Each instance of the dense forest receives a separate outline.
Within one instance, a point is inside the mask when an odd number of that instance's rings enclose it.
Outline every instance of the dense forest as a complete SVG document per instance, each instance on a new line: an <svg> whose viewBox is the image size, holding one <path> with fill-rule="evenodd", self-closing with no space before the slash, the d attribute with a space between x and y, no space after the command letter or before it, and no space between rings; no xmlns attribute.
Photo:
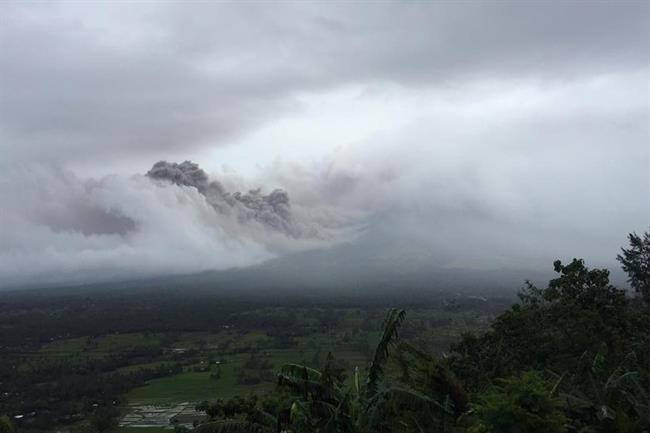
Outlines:
<svg viewBox="0 0 650 433"><path fill-rule="evenodd" d="M506 298L484 301L473 298L437 299L441 305L423 312L421 304L403 308L344 306L336 304L314 306L292 305L269 307L263 299L254 311L232 300L194 302L181 296L138 302L115 293L100 309L92 296L51 298L3 303L0 411L9 414L0 419L0 433L50 431L54 428L80 432L116 432L128 391L156 378L176 375L184 371L202 369L219 378L222 366L208 371L215 355L203 361L209 342L201 339L193 349L170 349L183 332L209 331L219 333L238 329L235 339L221 340L214 353L232 353L245 357L233 375L241 386L275 383L264 391L198 401L193 409L204 416L191 427L170 423L176 431L194 430L200 433L273 432L297 433L444 432L488 433L565 432L633 433L650 431L650 233L629 235L629 244L618 257L635 294L611 286L607 269L591 269L580 259L552 264L557 275L543 288L527 282L512 306ZM333 331L350 347L359 347L367 365L351 365L342 350L303 352L301 362L275 364L267 351L294 347L303 337ZM78 342L82 355L43 358L43 348L53 354L56 340ZM237 345L247 331L263 329L266 343L253 347ZM130 336L121 351L108 351L107 334ZM459 330L457 337L432 343L441 329ZM363 338L379 328L371 347ZM138 363L149 367L133 370L128 367ZM470 327L458 327L458 316ZM354 327L345 321L354 316Z"/></svg>

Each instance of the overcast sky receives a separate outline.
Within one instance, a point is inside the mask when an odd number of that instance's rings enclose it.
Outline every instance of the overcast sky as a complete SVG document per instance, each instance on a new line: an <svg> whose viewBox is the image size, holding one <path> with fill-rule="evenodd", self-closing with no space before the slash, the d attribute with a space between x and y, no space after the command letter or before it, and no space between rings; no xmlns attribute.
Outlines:
<svg viewBox="0 0 650 433"><path fill-rule="evenodd" d="M650 228L650 3L646 1L578 2L176 2L4 2L0 9L0 286L99 281L247 266L297 251L377 238L385 250L403 258L435 257L431 263L443 267L538 269L557 258L585 257L590 263L612 267L628 232ZM292 236L264 225L265 218L242 217L240 201L224 212L209 194L192 187L153 181L144 175L157 160L197 162L228 193L261 186L260 198L280 187L290 196Z"/></svg>

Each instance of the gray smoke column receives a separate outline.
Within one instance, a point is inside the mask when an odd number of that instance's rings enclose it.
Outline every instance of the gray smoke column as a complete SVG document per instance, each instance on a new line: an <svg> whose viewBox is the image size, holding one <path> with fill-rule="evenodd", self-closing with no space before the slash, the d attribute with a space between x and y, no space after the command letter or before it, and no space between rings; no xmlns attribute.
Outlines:
<svg viewBox="0 0 650 433"><path fill-rule="evenodd" d="M240 222L245 223L255 221L269 228L294 238L303 237L312 237L314 234L313 230L305 230L294 221L291 210L289 196L285 190L275 189L269 195L264 195L259 187L246 193L237 192L233 193L227 192L217 180L210 181L209 176L197 164L190 161L185 161L181 163L172 163L165 161L159 161L147 172L147 176L156 180L168 181L178 185L194 187L205 197L207 202L218 212L228 214L234 214Z"/></svg>
<svg viewBox="0 0 650 433"><path fill-rule="evenodd" d="M171 163L164 161L159 161L147 172L147 176L156 179L168 180L178 185L191 186L196 187L200 192L205 194L209 180L208 175L197 164L190 161L185 161L179 164L175 163Z"/></svg>

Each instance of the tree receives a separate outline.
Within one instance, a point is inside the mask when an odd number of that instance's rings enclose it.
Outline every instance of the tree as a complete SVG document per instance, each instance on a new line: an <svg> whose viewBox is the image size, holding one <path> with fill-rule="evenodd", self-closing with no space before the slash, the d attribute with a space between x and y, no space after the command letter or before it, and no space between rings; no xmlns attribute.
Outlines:
<svg viewBox="0 0 650 433"><path fill-rule="evenodd" d="M13 425L8 416L5 415L0 417L0 433L15 433L16 431Z"/></svg>
<svg viewBox="0 0 650 433"><path fill-rule="evenodd" d="M571 263L564 266L560 260L554 261L554 271L561 275L554 279L550 280L547 289L539 289L527 282L527 289L521 293L520 297L524 303L535 304L542 302L555 303L572 303L584 308L601 308L619 307L625 305L625 292L616 288L609 283L609 271L605 269L590 269L585 266L584 260L574 258Z"/></svg>
<svg viewBox="0 0 650 433"><path fill-rule="evenodd" d="M328 356L325 368L321 371L298 365L285 365L279 376L279 386L290 391L295 397L291 400L289 422L281 423L284 431L317 433L398 432L428 431L433 428L442 433L447 432L447 425L453 425L457 415L456 410L462 411L466 403L464 392L451 372L428 355L407 344L400 344L398 331L406 316L403 310L391 309L384 322L382 339L378 343L364 383L360 380L358 369L354 373L352 389L345 389L341 374L337 374L332 357ZM386 378L386 366L392 353L400 352L411 357L409 365L402 365L402 374L408 373L415 381L394 383Z"/></svg>
<svg viewBox="0 0 650 433"><path fill-rule="evenodd" d="M479 402L475 407L475 417L468 431L470 433L560 433L566 431L565 425L566 419L562 411L562 401L552 396L552 387L535 372L525 372L519 377L499 380L497 384L484 393L479 398Z"/></svg>
<svg viewBox="0 0 650 433"><path fill-rule="evenodd" d="M197 432L204 433L271 433L276 431L277 419L271 414L257 407L258 399L256 396L250 396L246 398L240 396L236 396L228 400L224 400L220 399L213 403L203 402L196 406L196 410L205 411L209 418L209 422L201 425L196 430Z"/></svg>
<svg viewBox="0 0 650 433"><path fill-rule="evenodd" d="M592 355L586 352L582 355L576 368L572 373L566 372L560 377L556 386L559 396L565 403L565 410L570 419L571 431L587 431L595 433L623 433L646 432L650 427L650 398L642 383L642 373L635 353L631 352L613 371L604 367L606 355L602 351Z"/></svg>
<svg viewBox="0 0 650 433"><path fill-rule="evenodd" d="M628 281L636 292L640 293L646 303L650 303L650 232L645 232L642 237L633 232L628 235L630 249L621 248L622 254L617 255L617 259L622 265L623 270L628 274Z"/></svg>
<svg viewBox="0 0 650 433"><path fill-rule="evenodd" d="M90 424L92 428L96 431L101 433L109 431L118 426L117 416L119 415L118 411L114 408L110 407L99 407L95 412L90 418Z"/></svg>
<svg viewBox="0 0 650 433"><path fill-rule="evenodd" d="M605 269L591 269L586 267L583 260L575 259L566 266L558 260L554 262L554 269L560 275L549 282L546 288L539 288L530 283L520 294L521 302L503 313L494 320L488 332L478 336L464 335L460 341L452 346L452 357L450 361L453 370L463 381L466 389L476 392L482 391L495 378L512 376L527 370L543 370L564 371L574 368L585 349L594 353L604 344L609 349L608 366L614 368L626 354L643 345L643 321L636 327L630 323L631 314L624 291L613 287L609 282L609 272Z"/></svg>

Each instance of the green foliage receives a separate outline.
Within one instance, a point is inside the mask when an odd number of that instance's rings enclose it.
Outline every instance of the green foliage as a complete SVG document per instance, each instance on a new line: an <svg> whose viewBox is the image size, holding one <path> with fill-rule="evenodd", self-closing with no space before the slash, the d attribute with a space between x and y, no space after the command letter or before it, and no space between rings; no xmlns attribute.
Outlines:
<svg viewBox="0 0 650 433"><path fill-rule="evenodd" d="M398 330L405 318L406 314L404 310L391 309L388 313L384 323L382 337L376 348L372 363L371 363L366 383L366 388L367 396L371 396L376 393L382 376L384 371L384 367L389 355L389 350L395 343L398 337Z"/></svg>
<svg viewBox="0 0 650 433"><path fill-rule="evenodd" d="M274 430L266 426L251 423L243 421L217 421L203 424L196 428L194 431L198 433L275 433Z"/></svg>
<svg viewBox="0 0 650 433"><path fill-rule="evenodd" d="M1 401L3 413L39 413L17 423L44 431L52 422L73 424L83 432L113 431L117 414L112 407L127 390L148 383L146 387L134 389L129 395L174 401L221 396L217 401L199 403L196 408L210 417L195 430L204 433L424 433L558 432L577 433L625 433L650 432L650 371L650 311L640 299L628 299L624 291L611 286L607 269L589 269L582 260L574 259L569 263L553 262L557 277L541 288L528 282L520 294L520 302L496 317L486 333L463 335L449 355L438 358L426 352L439 347L430 341L437 337L421 324L432 320L430 311L416 310L406 324L404 310L389 309L381 331L370 331L381 318L374 313L348 312L332 315L330 310L306 310L301 313L262 309L239 318L242 329L200 335L196 343L181 345L190 349L182 356L160 350L159 344L130 351L129 356L100 356L97 344L123 349L119 341L136 341L136 333L92 338L75 336L47 343L42 353L52 358L60 351L77 355L53 362L0 360L0 380L11 385L11 398ZM619 258L634 288L646 295L650 233L643 236L630 235L630 246ZM60 394L84 399L61 410L61 404L45 418L38 418ZM242 398L235 395L269 390L275 374L271 368L281 364L274 393ZM249 376L265 382L256 387L238 387L236 379L248 381ZM0 418L0 433L15 433L8 418ZM278 338L291 340L292 350L277 350ZM449 316L463 313L438 310L444 315L436 321L450 321ZM32 405L29 412L14 404L17 398ZM328 345L327 336L336 335L344 344ZM492 315L507 305L492 300ZM37 398L21 394L23 382ZM180 338L168 336L167 348ZM338 322L345 323L343 328L331 329ZM161 357L175 364L160 364ZM220 378L213 373L217 361ZM119 366L121 376L110 373ZM302 365L305 359L312 359L310 366ZM209 348L218 348L204 359ZM471 323L470 313L461 317ZM226 323L237 323L232 315ZM346 380L346 368L353 376ZM73 421L70 414L80 414Z"/></svg>
<svg viewBox="0 0 650 433"><path fill-rule="evenodd" d="M409 432L474 433L629 433L650 431L650 404L646 390L650 380L647 367L650 356L650 312L627 298L625 292L611 286L607 269L588 269L583 260L573 259L569 264L554 261L554 270L559 274L543 289L529 283L520 294L520 302L496 318L488 331L482 335L467 334L453 347L451 357L438 359L421 350L410 341L400 339L400 329L405 319L404 310L390 309L363 382L356 368L350 386L346 386L343 374L330 352L323 368L319 370L296 364L284 364L278 375L278 391L285 396L263 411L264 418L255 402L238 405L246 408L227 412L222 408L212 416L213 422L204 425L205 432L247 432L280 431L291 433L405 433ZM643 239L631 234L631 248L621 260L635 287L645 284L644 249L650 235Z"/></svg>
<svg viewBox="0 0 650 433"><path fill-rule="evenodd" d="M582 260L575 259L566 266L559 261L554 262L554 269L561 275L549 282L547 288L541 289L529 283L520 295L522 303L515 305L494 320L489 331L482 336L464 335L460 342L452 346L453 354L450 364L455 372L473 392L483 390L494 378L511 376L527 370L541 370L564 371L574 369L580 357L586 350L595 353L604 345L612 355L607 358L608 367L613 368L620 363L626 354L638 349L643 342L636 337L644 334L641 326L632 326L633 311L629 307L625 292L610 285L607 269L588 269Z"/></svg>
<svg viewBox="0 0 650 433"><path fill-rule="evenodd" d="M459 416L467 410L468 402L468 396L461 383L445 363L422 351L407 342L400 342L396 354L400 372L400 382L434 399L443 410L441 416L446 416L451 411L455 416Z"/></svg>
<svg viewBox="0 0 650 433"><path fill-rule="evenodd" d="M650 316L648 310L625 298L625 292L610 285L607 269L587 269L582 260L575 259L567 266L556 260L554 267L559 276L549 282L546 288L540 289L529 283L520 296L522 302L496 318L488 332L479 336L467 334L453 348L450 365L455 372L471 390L482 395L479 407L485 409L490 401L496 405L499 398L486 399L485 395L495 397L500 391L489 386L504 377L517 377L528 370L543 371L556 377L556 385L553 390L555 403L561 402L569 431L587 433L626 433L650 431L650 406L646 389L650 383ZM489 427L487 412L476 411L472 432L507 431L507 427ZM511 419L505 416L501 420Z"/></svg>
<svg viewBox="0 0 650 433"><path fill-rule="evenodd" d="M525 304L537 304L545 301L549 303L569 303L580 307L584 309L595 308L602 310L624 307L626 300L624 291L617 289L609 283L609 271L605 269L590 269L586 267L583 260L574 258L570 264L564 266L558 259L554 263L554 270L561 275L550 281L547 288L543 290L538 289L528 282L528 289L521 293L520 297Z"/></svg>
<svg viewBox="0 0 650 433"><path fill-rule="evenodd" d="M94 431L101 433L106 432L115 428L118 426L117 416L119 415L117 409L110 407L100 407L93 414L90 418L90 424Z"/></svg>
<svg viewBox="0 0 650 433"><path fill-rule="evenodd" d="M16 433L16 431L11 421L8 416L4 415L6 416L0 416L0 433Z"/></svg>
<svg viewBox="0 0 650 433"><path fill-rule="evenodd" d="M204 410L210 419L225 418L232 418L240 414L246 415L255 409L257 401L257 397L253 396L245 398L237 396L231 399L225 400L220 399L206 407L201 406L200 409Z"/></svg>
<svg viewBox="0 0 650 433"><path fill-rule="evenodd" d="M464 411L467 401L464 391L451 372L429 355L408 344L400 343L398 331L405 319L405 311L392 309L387 313L382 335L368 370L364 389L359 389L358 369L354 375L354 384L351 389L344 387L341 373L337 374L333 357L329 355L324 369L320 371L293 364L284 366L279 375L279 386L290 391L294 396L289 409L289 419L282 424L285 431L314 433L355 432L399 432L428 431L435 427L439 432L452 431L447 428L453 425L457 416ZM394 384L387 380L385 371L392 354L405 361L402 366L405 375L414 380Z"/></svg>
<svg viewBox="0 0 650 433"><path fill-rule="evenodd" d="M566 431L565 425L566 419L562 411L562 402L558 399L551 396L552 387L535 372L526 372L520 376L498 380L497 384L479 396L479 401L475 406L474 420L467 433L560 433Z"/></svg>
<svg viewBox="0 0 650 433"><path fill-rule="evenodd" d="M563 375L558 386L559 394L565 403L566 412L570 415L572 430L605 433L629 433L645 431L650 428L650 400L646 391L640 383L640 374L636 356L632 353L612 372L605 367L605 355L599 352L595 356L584 353L575 372Z"/></svg>
<svg viewBox="0 0 650 433"><path fill-rule="evenodd" d="M113 432L118 426L118 422L117 417L119 416L119 412L116 408L110 407L98 407L91 415L88 420L74 426L71 430L74 433L96 433Z"/></svg>
<svg viewBox="0 0 650 433"><path fill-rule="evenodd" d="M366 402L365 412L361 418L362 431L372 432L377 431L402 431L409 432L426 427L430 428L434 426L440 427L443 432L448 423L439 414L444 414L451 418L453 417L452 409L446 400L439 402L433 397L404 386L394 386L381 390Z"/></svg>
<svg viewBox="0 0 650 433"><path fill-rule="evenodd" d="M628 281L635 290L642 295L645 302L650 303L650 232L645 232L642 237L632 232L628 236L630 246L628 249L622 248L622 254L617 256L618 261L621 262L623 270L628 274Z"/></svg>
<svg viewBox="0 0 650 433"><path fill-rule="evenodd" d="M400 329L406 317L403 310L390 309L364 382L356 368L349 387L330 352L321 370L297 364L285 364L278 374L277 400L262 410L254 403L228 413L222 407L204 427L221 432L266 431L273 428L288 433L373 433L377 432L504 433L628 433L648 431L650 409L646 387L650 381L647 368L650 351L649 312L625 297L625 292L610 285L608 270L587 268L582 260L575 259L565 266L558 260L553 265L559 275L542 290L529 283L520 296L521 302L496 318L489 331L482 335L465 334L449 357L438 359L415 346L412 341L400 339ZM553 378L553 384L534 371L544 372L544 377Z"/></svg>
<svg viewBox="0 0 650 433"><path fill-rule="evenodd" d="M295 397L289 401L289 406L283 411L289 415L281 423L297 432L353 432L353 412L350 391L343 391L342 375L334 368L334 359L329 353L324 369L320 371L303 366L292 364L283 366L278 377L278 387L288 391Z"/></svg>
<svg viewBox="0 0 650 433"><path fill-rule="evenodd" d="M240 396L236 396L225 401L220 399L212 403L203 402L196 406L196 410L205 411L209 418L209 422L201 426L197 431L206 432L257 432L272 431L277 422L276 418L271 414L259 408L258 405L259 400L257 396L252 396L245 398Z"/></svg>

